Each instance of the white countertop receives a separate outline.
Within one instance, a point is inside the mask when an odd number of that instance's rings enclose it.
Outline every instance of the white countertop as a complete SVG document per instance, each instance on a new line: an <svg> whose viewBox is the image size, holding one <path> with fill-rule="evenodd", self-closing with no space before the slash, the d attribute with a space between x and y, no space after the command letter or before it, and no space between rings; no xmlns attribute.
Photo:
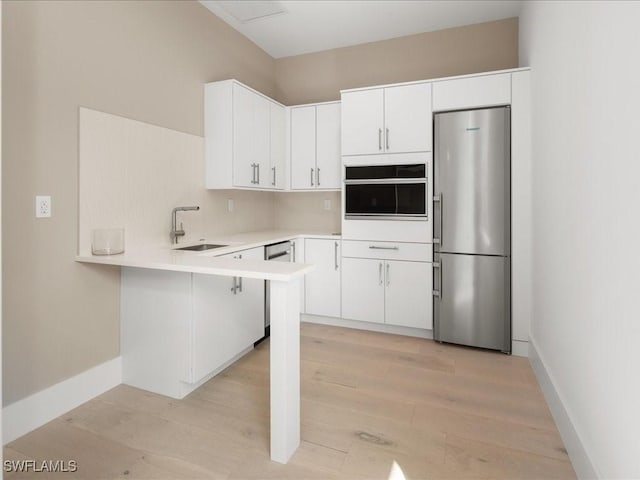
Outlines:
<svg viewBox="0 0 640 480"><path fill-rule="evenodd" d="M175 250L176 246L165 245L133 248L125 248L125 252L117 255L96 256L88 252L82 252L75 257L78 262L173 271L262 279L280 281L288 281L295 277L306 274L316 267L309 264L226 258L217 258L226 254L301 237L340 239L340 235L332 235L325 232L310 232L270 230L243 233L209 238L200 243L222 244L227 246L204 251L193 251ZM177 247L193 245L193 243L186 243Z"/></svg>

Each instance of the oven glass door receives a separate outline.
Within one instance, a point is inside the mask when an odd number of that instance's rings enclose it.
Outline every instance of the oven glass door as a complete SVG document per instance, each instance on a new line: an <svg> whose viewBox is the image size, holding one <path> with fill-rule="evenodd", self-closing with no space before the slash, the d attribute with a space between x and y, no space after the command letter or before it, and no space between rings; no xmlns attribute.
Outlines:
<svg viewBox="0 0 640 480"><path fill-rule="evenodd" d="M345 184L345 209L347 217L374 216L421 217L426 217L426 181L418 181L413 183L404 182L400 183L388 183L384 182L376 183L361 182Z"/></svg>

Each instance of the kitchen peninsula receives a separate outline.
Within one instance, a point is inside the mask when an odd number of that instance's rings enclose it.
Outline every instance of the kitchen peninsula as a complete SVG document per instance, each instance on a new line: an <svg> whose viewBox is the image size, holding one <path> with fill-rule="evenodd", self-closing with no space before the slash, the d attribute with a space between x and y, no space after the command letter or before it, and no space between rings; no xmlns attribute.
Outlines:
<svg viewBox="0 0 640 480"><path fill-rule="evenodd" d="M167 296L167 290L153 288L158 285L178 285L177 290L169 292L169 303L178 304L180 298L190 305L196 294L191 288L197 280L218 277L235 277L270 281L271 346L270 355L271 459L281 463L286 463L298 447L300 440L300 360L299 339L300 317L300 297L299 282L303 275L315 269L313 265L222 257L215 257L223 252L212 252L198 253L175 250L168 247L135 249L119 255L95 256L88 254L81 254L76 257L77 262L122 266L122 324L124 331L132 315L128 300L135 302L133 310L137 322L144 324L153 331L161 328L162 316L153 315L153 308L162 308L162 302ZM250 241L240 242L223 247L224 253L260 248L266 243L283 238L291 238L293 236L280 233L252 235ZM215 371L195 382L189 391L210 378ZM186 332L182 318L172 318ZM154 306L148 310L143 307L150 300ZM123 351L127 348L126 340L123 333ZM193 312L185 311L183 316L188 317ZM144 346L137 351L145 354ZM195 355L189 352L191 362ZM155 370L163 370L159 364ZM222 368L232 362L235 358L225 364ZM141 283L135 281L142 277ZM138 297L144 298L138 303ZM181 290L180 285L187 287Z"/></svg>

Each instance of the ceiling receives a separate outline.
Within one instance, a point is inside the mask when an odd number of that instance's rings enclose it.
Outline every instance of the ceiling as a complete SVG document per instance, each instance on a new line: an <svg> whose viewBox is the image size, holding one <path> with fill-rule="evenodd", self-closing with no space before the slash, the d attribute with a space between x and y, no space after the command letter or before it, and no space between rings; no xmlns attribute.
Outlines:
<svg viewBox="0 0 640 480"><path fill-rule="evenodd" d="M274 58L278 58L325 50L442 29L518 16L522 2L515 0L299 0L265 0L261 1L239 0L199 0L205 7L250 39Z"/></svg>

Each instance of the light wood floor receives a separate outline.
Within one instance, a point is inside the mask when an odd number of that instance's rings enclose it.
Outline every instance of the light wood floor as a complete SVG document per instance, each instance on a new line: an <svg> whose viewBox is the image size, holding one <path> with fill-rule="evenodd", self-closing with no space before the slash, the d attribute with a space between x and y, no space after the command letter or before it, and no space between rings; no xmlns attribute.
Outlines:
<svg viewBox="0 0 640 480"><path fill-rule="evenodd" d="M509 478L575 478L574 471L527 359L439 344L426 340L303 323L301 343L302 409L302 443L289 464L283 466L269 461L269 348L268 341L185 399L179 401L121 385L5 447L5 459L76 460L79 468L75 474L59 474L63 478L118 479L212 479L389 479L394 462L407 479ZM44 474L12 474L4 478L49 478Z"/></svg>

